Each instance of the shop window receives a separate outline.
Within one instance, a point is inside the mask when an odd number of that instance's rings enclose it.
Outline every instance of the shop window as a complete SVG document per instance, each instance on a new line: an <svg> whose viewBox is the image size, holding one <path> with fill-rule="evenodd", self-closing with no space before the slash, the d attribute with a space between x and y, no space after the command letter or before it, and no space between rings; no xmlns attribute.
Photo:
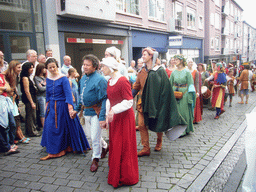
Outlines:
<svg viewBox="0 0 256 192"><path fill-rule="evenodd" d="M139 0L116 0L116 6L119 11L125 12L133 14L139 15Z"/></svg>
<svg viewBox="0 0 256 192"><path fill-rule="evenodd" d="M149 17L151 17L155 19L160 21L164 21L164 9L165 1L163 0L149 0Z"/></svg>
<svg viewBox="0 0 256 192"><path fill-rule="evenodd" d="M195 29L195 17L196 19L195 14L196 16L195 10L188 7L187 8L187 24L188 28L193 29Z"/></svg>

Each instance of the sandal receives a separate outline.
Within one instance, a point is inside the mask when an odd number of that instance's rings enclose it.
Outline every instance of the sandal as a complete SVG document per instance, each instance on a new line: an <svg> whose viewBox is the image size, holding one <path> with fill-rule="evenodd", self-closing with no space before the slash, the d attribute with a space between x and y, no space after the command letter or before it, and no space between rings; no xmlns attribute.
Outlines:
<svg viewBox="0 0 256 192"><path fill-rule="evenodd" d="M13 144L12 146L11 144L11 149L15 150L19 147L15 144Z"/></svg>
<svg viewBox="0 0 256 192"><path fill-rule="evenodd" d="M19 142L25 144L29 144L29 140L30 142L29 138L25 138L25 136L23 139L19 140Z"/></svg>
<svg viewBox="0 0 256 192"><path fill-rule="evenodd" d="M244 102L238 102L238 104L244 104Z"/></svg>
<svg viewBox="0 0 256 192"><path fill-rule="evenodd" d="M21 151L15 150L11 148L9 151L4 153L4 156L7 156L13 154L19 153Z"/></svg>

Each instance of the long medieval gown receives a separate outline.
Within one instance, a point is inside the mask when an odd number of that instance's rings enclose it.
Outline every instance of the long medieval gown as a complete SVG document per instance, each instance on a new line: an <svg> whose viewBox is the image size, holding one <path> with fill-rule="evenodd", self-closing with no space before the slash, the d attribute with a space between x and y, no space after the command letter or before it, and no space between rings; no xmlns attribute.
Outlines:
<svg viewBox="0 0 256 192"><path fill-rule="evenodd" d="M135 124L135 117L134 112L132 106L131 108L123 112L114 115L113 120L109 125L109 166L108 183L114 187L118 187L118 185L133 185L139 182L139 177L138 165L137 148L136 137ZM123 101L124 100L129 100L133 99L130 84L126 78L127 77L122 76L117 80L116 84L110 86L108 81L107 95L110 102L110 108Z"/></svg>
<svg viewBox="0 0 256 192"><path fill-rule="evenodd" d="M49 102L47 106L45 117L45 121L41 143L42 146L46 148L47 153L52 154L58 154L62 152L65 154L65 150L71 147L73 151L82 152L86 150L90 147L83 130L77 115L74 119L70 118L68 107L68 104L73 105L73 99L70 85L67 77L64 76L56 80L46 79L46 102Z"/></svg>
<svg viewBox="0 0 256 192"><path fill-rule="evenodd" d="M196 102L194 112L194 119L193 123L197 123L201 121L202 119L202 113L201 96L201 75L196 69L192 71L192 74L191 72L194 82L194 84L196 92L197 93L199 94L199 97L196 98Z"/></svg>
<svg viewBox="0 0 256 192"><path fill-rule="evenodd" d="M184 133L182 134L184 135L188 134L190 131L194 132L193 124L194 116L194 109L196 101L196 98L195 89L192 76L189 70L185 68L186 69L180 70L182 71L176 70L174 70L171 75L170 80L173 90L174 91L178 91L183 92L183 96L182 99L178 100L177 101L178 110L181 115L185 120L187 123L187 127Z"/></svg>
<svg viewBox="0 0 256 192"><path fill-rule="evenodd" d="M212 89L212 107L220 108L223 112L224 108L224 98L225 94L226 80L226 74L224 73L220 73L216 72L213 74L214 80L214 85L221 85L221 87L216 87ZM221 83L218 82L218 77L219 75L223 75L223 82Z"/></svg>

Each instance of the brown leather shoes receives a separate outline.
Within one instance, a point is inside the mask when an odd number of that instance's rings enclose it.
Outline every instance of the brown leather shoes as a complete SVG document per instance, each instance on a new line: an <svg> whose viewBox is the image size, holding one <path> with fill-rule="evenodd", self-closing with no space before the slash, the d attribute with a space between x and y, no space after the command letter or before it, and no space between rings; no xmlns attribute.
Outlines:
<svg viewBox="0 0 256 192"><path fill-rule="evenodd" d="M147 150L143 149L139 152L138 153L138 157L146 156L150 156L150 149Z"/></svg>
<svg viewBox="0 0 256 192"><path fill-rule="evenodd" d="M109 150L109 144L106 149L104 148L102 148L101 159L105 158L105 157L107 154Z"/></svg>
<svg viewBox="0 0 256 192"><path fill-rule="evenodd" d="M157 138L157 143L154 150L157 151L161 151L162 145L162 138L158 139Z"/></svg>
<svg viewBox="0 0 256 192"><path fill-rule="evenodd" d="M91 173L92 172L96 172L97 171L99 164L98 166L99 159L98 158L94 158L90 168Z"/></svg>

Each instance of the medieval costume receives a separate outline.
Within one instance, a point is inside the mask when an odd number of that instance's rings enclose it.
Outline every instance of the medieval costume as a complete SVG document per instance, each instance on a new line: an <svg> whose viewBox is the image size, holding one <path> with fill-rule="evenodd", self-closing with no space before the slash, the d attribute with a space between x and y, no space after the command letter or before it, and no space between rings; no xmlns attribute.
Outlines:
<svg viewBox="0 0 256 192"><path fill-rule="evenodd" d="M90 147L82 128L79 120L77 116L73 119L71 119L69 112L73 105L73 99L71 90L68 78L60 75L57 79L46 78L46 99L47 105L45 117L45 121L41 144L44 147L46 147L46 151L50 154L44 158L41 158L41 160L46 160L51 158L63 156L68 151L74 151L81 152L85 151Z"/></svg>
<svg viewBox="0 0 256 192"><path fill-rule="evenodd" d="M110 75L111 77L108 82L107 91L107 96L108 98L106 106L107 110L106 112L109 125L109 165L108 184L111 184L114 188L124 185L133 185L139 182L139 177L138 162L137 151L137 147L135 125L135 117L134 112L132 107L133 103L133 99L131 91L131 87L129 82L126 77L122 76L118 71L118 62L114 58L108 57L110 58L104 58L102 62L103 67L103 71L105 75ZM109 121L111 115L112 120Z"/></svg>
<svg viewBox="0 0 256 192"><path fill-rule="evenodd" d="M201 75L195 68L191 73L191 74L193 78L195 88L196 92L196 93L198 96L196 98L196 102L194 112L194 119L193 123L197 123L201 121L202 119L202 108L201 101L202 97L201 92Z"/></svg>
<svg viewBox="0 0 256 192"><path fill-rule="evenodd" d="M194 132L193 124L194 116L194 109L196 101L196 96L195 89L192 76L189 70L185 68L186 69L180 70L182 71L177 70L173 71L170 78L170 83L171 81L173 91L179 91L183 93L183 97L182 98L177 100L178 111L185 120L187 123L187 127L184 133L182 134L184 135L188 134L190 131Z"/></svg>
<svg viewBox="0 0 256 192"><path fill-rule="evenodd" d="M144 88L145 83L148 76L148 74L149 70L147 68L145 64L139 71L137 77L136 81L133 85L133 91L132 89L133 97L138 94L137 108L136 108L138 112L138 125L141 137L141 142L143 146L143 150L146 151L150 151L149 139L149 135L148 130L144 122L144 117L142 107L142 95ZM162 145L162 138L163 134L162 132L158 132L157 135L157 144L155 150L161 149ZM140 153L138 153L138 156L140 156Z"/></svg>
<svg viewBox="0 0 256 192"><path fill-rule="evenodd" d="M221 63L218 63L217 66L217 72L216 72L208 78L207 79L207 80L211 80L214 79L214 84L212 88L212 105L213 109L215 106L216 110L216 114L215 119L218 119L221 114L225 112L224 107L224 103L225 89L227 80L226 79L226 75L224 71Z"/></svg>

